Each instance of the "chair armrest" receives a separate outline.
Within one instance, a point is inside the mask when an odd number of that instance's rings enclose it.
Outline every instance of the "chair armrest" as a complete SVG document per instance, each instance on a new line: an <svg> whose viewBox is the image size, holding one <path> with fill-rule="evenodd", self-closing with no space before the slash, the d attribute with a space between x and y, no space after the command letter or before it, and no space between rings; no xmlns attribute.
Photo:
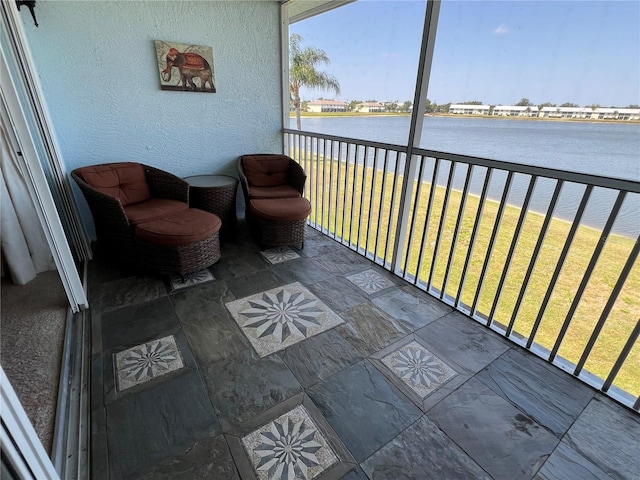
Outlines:
<svg viewBox="0 0 640 480"><path fill-rule="evenodd" d="M307 176L302 167L302 166L293 160L290 161L288 176L288 183L297 190L303 195L305 182L306 182Z"/></svg>
<svg viewBox="0 0 640 480"><path fill-rule="evenodd" d="M250 196L250 188L245 174L244 173L244 169L242 161L242 157L239 157L237 161L237 167L238 175L243 192L246 205L248 203Z"/></svg>
<svg viewBox="0 0 640 480"><path fill-rule="evenodd" d="M150 166L144 165L145 171L152 198L163 198L175 200L188 203L189 197L189 186L187 182L180 178L170 173Z"/></svg>
<svg viewBox="0 0 640 480"><path fill-rule="evenodd" d="M78 175L73 171L71 175L81 190L91 211L98 236L99 238L103 233L107 236L115 234L126 235L130 235L131 230L131 226L122 204L118 198L104 193L96 189L87 183Z"/></svg>

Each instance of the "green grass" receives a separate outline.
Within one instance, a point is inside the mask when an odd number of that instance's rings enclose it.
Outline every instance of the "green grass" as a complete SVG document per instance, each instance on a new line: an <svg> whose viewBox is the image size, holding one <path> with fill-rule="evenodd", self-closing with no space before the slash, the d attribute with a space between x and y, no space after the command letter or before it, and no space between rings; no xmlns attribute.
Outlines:
<svg viewBox="0 0 640 480"><path fill-rule="evenodd" d="M373 252L378 232L379 238L376 254L390 262L394 247L386 242L390 228L390 240L394 242L401 178L396 184L388 173L383 190L383 173L350 165L346 192L344 187L345 165L326 159L324 168L322 162L300 161L308 172L307 194L313 206L311 220ZM618 235L610 235L577 309L558 354L576 364L590 337L634 244L634 240ZM565 319L593 252L600 239L601 231L581 225L570 249L537 333L535 341L550 350ZM605 379L640 317L640 262L635 263L584 368ZM568 222L555 218L551 222L514 325L514 331L526 337L530 334L571 226ZM500 300L495 309L494 319L505 325L509 323L545 216L529 211L526 216ZM491 311L521 209L509 205L505 210L477 308L479 312L487 314ZM487 200L460 300L468 305L473 302L499 206L497 202ZM479 203L479 196L468 197L445 292L455 297L459 285ZM460 191L453 190L451 194L432 281L435 288L442 289L462 195ZM411 204L411 216L417 207L414 226L415 237L409 249L406 265L407 272L413 275L417 273L431 185L423 182L418 201ZM425 282L429 277L445 193L445 187L437 187L426 242L425 253L419 274ZM636 371L640 362L640 346L636 343L614 383L635 396L640 395L640 380ZM412 184L412 199L417 197L418 181ZM355 212L355 221L351 226L351 212ZM392 195L395 190L396 202L392 205Z"/></svg>

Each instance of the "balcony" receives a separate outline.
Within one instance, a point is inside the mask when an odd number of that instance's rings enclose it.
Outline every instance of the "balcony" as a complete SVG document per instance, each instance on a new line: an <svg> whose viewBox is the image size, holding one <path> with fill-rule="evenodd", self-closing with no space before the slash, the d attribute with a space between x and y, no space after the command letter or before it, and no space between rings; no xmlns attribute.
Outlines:
<svg viewBox="0 0 640 480"><path fill-rule="evenodd" d="M640 420L638 414L543 360L350 248L309 226L305 246L267 256L249 239L241 222L236 241L222 244L223 258L200 278L201 284L173 287L167 279L127 272L97 259L90 263L89 293L92 304L91 427L91 478L225 478L405 478L541 478L636 478L640 468L636 445L640 442Z"/></svg>

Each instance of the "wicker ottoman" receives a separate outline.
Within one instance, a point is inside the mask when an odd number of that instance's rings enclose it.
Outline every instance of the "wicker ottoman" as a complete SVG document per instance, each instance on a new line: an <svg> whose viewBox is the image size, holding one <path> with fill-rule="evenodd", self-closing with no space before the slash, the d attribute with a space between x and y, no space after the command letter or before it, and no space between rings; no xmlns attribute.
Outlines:
<svg viewBox="0 0 640 480"><path fill-rule="evenodd" d="M135 229L135 239L139 261L149 269L158 273L173 275L183 275L201 270L215 263L220 257L219 233L222 223L218 216L198 209L189 209L184 211L150 220L137 225Z"/></svg>
<svg viewBox="0 0 640 480"><path fill-rule="evenodd" d="M249 211L249 225L251 233L255 241L264 247L273 247L297 244L304 244L307 218L311 212L310 202L304 198L278 198L276 199L256 199L250 200Z"/></svg>

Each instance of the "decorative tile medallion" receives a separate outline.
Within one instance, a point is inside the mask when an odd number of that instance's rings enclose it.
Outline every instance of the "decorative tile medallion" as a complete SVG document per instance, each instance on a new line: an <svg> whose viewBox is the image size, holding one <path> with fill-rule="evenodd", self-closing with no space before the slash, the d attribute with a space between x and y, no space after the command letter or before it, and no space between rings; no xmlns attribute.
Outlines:
<svg viewBox="0 0 640 480"><path fill-rule="evenodd" d="M299 255L288 247L284 246L265 250L260 252L264 258L268 260L271 264L275 264L295 259L300 257Z"/></svg>
<svg viewBox="0 0 640 480"><path fill-rule="evenodd" d="M182 276L178 275L172 276L170 278L170 283L172 291L177 290L191 286L200 284L215 280L215 278L211 272L207 269L203 269L203 270Z"/></svg>
<svg viewBox="0 0 640 480"><path fill-rule="evenodd" d="M268 355L345 322L299 282L290 284L227 303L227 308L260 357Z"/></svg>
<svg viewBox="0 0 640 480"><path fill-rule="evenodd" d="M398 377L422 398L424 398L437 389L448 380L458 373L452 369L436 356L417 342L413 341L388 355L382 358L382 362Z"/></svg>
<svg viewBox="0 0 640 480"><path fill-rule="evenodd" d="M242 443L248 455L253 468L259 479L270 480L291 480L298 479L309 480L317 477L338 461L338 457L320 432L304 406L300 405L242 438Z"/></svg>
<svg viewBox="0 0 640 480"><path fill-rule="evenodd" d="M395 285L392 281L372 269L370 269L359 273L348 276L346 278L357 286L366 293L369 294L391 287Z"/></svg>
<svg viewBox="0 0 640 480"><path fill-rule="evenodd" d="M115 354L115 364L118 390L122 391L126 389L184 367L184 363L173 336L169 336L146 343Z"/></svg>

